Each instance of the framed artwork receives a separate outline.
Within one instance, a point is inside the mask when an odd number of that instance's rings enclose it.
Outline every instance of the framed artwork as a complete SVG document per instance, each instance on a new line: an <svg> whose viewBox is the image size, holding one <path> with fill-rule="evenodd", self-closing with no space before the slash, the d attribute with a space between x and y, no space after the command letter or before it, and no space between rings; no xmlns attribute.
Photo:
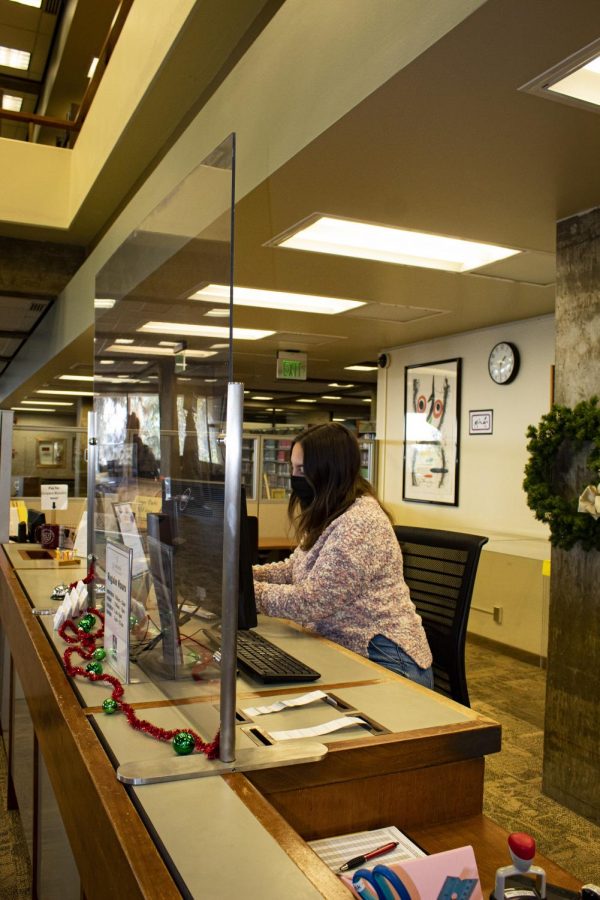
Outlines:
<svg viewBox="0 0 600 900"><path fill-rule="evenodd" d="M65 439L47 439L49 440L37 439L37 467L64 467L66 456L66 443Z"/></svg>
<svg viewBox="0 0 600 900"><path fill-rule="evenodd" d="M469 410L469 435L488 434L493 434L493 410L490 409L486 410Z"/></svg>
<svg viewBox="0 0 600 900"><path fill-rule="evenodd" d="M458 506L460 413L461 359L458 358L405 367L405 421L403 475L403 499L409 501Z"/></svg>

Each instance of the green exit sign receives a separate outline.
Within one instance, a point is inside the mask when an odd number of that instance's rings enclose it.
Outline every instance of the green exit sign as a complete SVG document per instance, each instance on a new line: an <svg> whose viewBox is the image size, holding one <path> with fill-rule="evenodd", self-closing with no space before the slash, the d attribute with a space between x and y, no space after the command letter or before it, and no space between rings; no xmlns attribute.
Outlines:
<svg viewBox="0 0 600 900"><path fill-rule="evenodd" d="M307 380L307 354L299 352L279 352L277 358L276 378L286 380Z"/></svg>

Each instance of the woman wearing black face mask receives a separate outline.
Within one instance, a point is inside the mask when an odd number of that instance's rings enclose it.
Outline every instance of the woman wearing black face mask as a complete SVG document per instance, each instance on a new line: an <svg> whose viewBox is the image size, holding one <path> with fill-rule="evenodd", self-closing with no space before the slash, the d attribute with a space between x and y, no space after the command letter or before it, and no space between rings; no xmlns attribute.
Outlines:
<svg viewBox="0 0 600 900"><path fill-rule="evenodd" d="M258 608L262 613L293 619L308 628L425 686L433 687L431 655L425 634L403 578L401 551L387 514L378 501L372 487L360 474L360 452L356 437L340 424L330 423L309 428L298 436L291 449L292 489L288 513L300 545L286 561L254 567L255 590Z"/></svg>

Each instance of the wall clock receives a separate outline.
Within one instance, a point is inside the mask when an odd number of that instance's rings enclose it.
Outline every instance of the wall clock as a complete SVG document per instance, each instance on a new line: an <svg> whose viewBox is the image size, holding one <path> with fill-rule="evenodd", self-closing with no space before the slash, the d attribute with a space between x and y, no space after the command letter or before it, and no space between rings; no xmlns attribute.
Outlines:
<svg viewBox="0 0 600 900"><path fill-rule="evenodd" d="M500 342L493 347L490 353L488 363L488 368L490 376L495 383L499 385L504 385L508 384L514 380L518 374L520 362L519 352L517 348L514 344L507 342Z"/></svg>

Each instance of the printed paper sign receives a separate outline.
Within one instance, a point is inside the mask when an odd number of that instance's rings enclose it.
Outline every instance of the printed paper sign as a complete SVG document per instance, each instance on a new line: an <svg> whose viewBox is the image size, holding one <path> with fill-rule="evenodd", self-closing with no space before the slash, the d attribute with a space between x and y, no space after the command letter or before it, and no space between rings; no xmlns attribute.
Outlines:
<svg viewBox="0 0 600 900"><path fill-rule="evenodd" d="M130 631L132 564L133 551L128 547L107 540L106 550L105 615L104 638L104 647L107 653L107 659L122 681L129 684L129 643Z"/></svg>
<svg viewBox="0 0 600 900"><path fill-rule="evenodd" d="M61 484L50 484L41 486L41 508L43 511L50 510L63 510L68 508L68 486Z"/></svg>

